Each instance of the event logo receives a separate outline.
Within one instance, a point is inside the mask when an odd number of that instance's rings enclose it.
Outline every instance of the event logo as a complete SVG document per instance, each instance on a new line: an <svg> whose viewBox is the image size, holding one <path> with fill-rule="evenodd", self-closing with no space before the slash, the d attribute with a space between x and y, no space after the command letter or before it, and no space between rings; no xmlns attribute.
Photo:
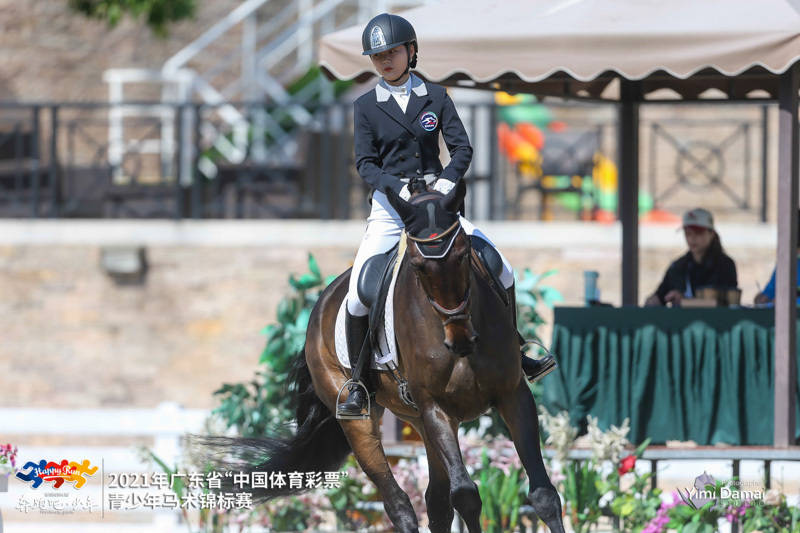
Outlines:
<svg viewBox="0 0 800 533"><path fill-rule="evenodd" d="M429 132L435 130L438 124L438 118L436 114L432 111L428 111L421 115L420 120L420 124L424 130L429 131Z"/></svg>
<svg viewBox="0 0 800 533"><path fill-rule="evenodd" d="M59 463L42 459L37 463L29 461L17 472L16 477L23 481L32 483L32 488L36 489L45 482L49 482L53 483L53 488L59 489L65 482L72 483L75 489L79 489L85 484L86 480L85 476L92 476L97 472L98 466L91 467L89 459L85 459L80 463L64 459Z"/></svg>

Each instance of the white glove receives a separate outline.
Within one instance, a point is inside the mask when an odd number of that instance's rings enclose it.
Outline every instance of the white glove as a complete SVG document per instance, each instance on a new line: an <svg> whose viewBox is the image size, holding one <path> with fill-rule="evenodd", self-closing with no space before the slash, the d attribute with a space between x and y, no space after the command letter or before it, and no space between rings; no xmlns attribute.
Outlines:
<svg viewBox="0 0 800 533"><path fill-rule="evenodd" d="M410 199L411 194L408 188L408 185L404 185L401 190L399 194L400 198L406 201Z"/></svg>
<svg viewBox="0 0 800 533"><path fill-rule="evenodd" d="M449 193L454 187L455 183L447 179L443 178L438 178L433 187L434 190L439 192L445 195Z"/></svg>

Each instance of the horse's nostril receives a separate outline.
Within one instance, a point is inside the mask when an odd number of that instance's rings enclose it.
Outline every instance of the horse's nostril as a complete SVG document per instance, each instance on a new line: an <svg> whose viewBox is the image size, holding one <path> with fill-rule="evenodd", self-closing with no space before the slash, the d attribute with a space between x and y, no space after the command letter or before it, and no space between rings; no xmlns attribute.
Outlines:
<svg viewBox="0 0 800 533"><path fill-rule="evenodd" d="M477 341L479 337L479 335L475 334L474 335L470 337L470 339L471 343L475 344Z"/></svg>
<svg viewBox="0 0 800 533"><path fill-rule="evenodd" d="M455 354L459 356L465 356L469 355L473 352L474 348L474 343L463 343L455 344L446 341L444 344L447 349Z"/></svg>

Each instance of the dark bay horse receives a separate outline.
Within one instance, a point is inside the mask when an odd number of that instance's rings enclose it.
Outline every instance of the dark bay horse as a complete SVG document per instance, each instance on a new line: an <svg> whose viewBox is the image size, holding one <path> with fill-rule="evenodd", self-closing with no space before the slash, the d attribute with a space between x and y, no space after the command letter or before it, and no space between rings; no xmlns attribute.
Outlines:
<svg viewBox="0 0 800 533"><path fill-rule="evenodd" d="M424 439L429 465L429 483L425 495L431 532L449 532L456 510L465 521L470 533L480 532L481 502L478 489L467 473L459 448L457 432L460 422L475 419L494 406L507 425L530 482L528 501L552 532L563 533L560 499L546 472L539 444L537 409L521 369L518 340L510 309L471 265L470 240L460 226L456 210L464 199L463 181L446 196L431 192L418 193L407 203L389 190L386 194L404 222L411 239L399 271L394 297L395 334L399 353L399 371L407 379L417 410L401 402L397 384L387 372L374 372L377 393L370 420L335 420L336 395L350 375L335 355L334 332L337 313L348 289L349 270L341 275L323 291L311 315L304 349L297 358L291 381L295 389L297 427L288 436L257 439L206 439L206 444L228 456L215 464L236 471L316 471L337 470L352 450L359 464L381 493L387 513L397 532L418 532L418 522L410 500L395 481L381 443L379 421L385 408L412 425ZM285 487L253 494L257 500L296 493ZM432 220L447 233L414 235L413 227L429 227ZM426 258L420 250L436 251L438 246L444 255L436 259Z"/></svg>

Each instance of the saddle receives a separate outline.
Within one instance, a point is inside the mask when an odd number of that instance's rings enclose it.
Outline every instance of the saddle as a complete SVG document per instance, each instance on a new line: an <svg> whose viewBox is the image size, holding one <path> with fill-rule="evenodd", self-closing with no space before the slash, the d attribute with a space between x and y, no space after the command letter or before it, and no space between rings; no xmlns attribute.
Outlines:
<svg viewBox="0 0 800 533"><path fill-rule="evenodd" d="M385 301L386 295L391 279L391 272L397 258L399 244L395 244L391 249L384 253L375 255L367 259L363 265L357 283L357 293L360 300L371 310L375 308L375 304L378 299Z"/></svg>
<svg viewBox="0 0 800 533"><path fill-rule="evenodd" d="M392 274L398 260L402 261L405 258L398 258L399 243L386 252L372 256L363 265L357 283L357 293L359 298L369 309L369 338L372 346L377 346L377 336L384 319L385 305L392 278ZM486 240L471 234L470 239L472 251L471 264L473 269L479 277L486 279L489 284L504 304L508 305L508 297L499 279L503 268L502 260L498 252Z"/></svg>
<svg viewBox="0 0 800 533"><path fill-rule="evenodd" d="M499 279L503 269L502 259L498 251L489 244L489 242L475 235L471 235L470 240L472 252L471 257L471 265L473 270L479 277L483 277L489 284L493 290L504 304L508 306L509 302L507 293L504 289Z"/></svg>

